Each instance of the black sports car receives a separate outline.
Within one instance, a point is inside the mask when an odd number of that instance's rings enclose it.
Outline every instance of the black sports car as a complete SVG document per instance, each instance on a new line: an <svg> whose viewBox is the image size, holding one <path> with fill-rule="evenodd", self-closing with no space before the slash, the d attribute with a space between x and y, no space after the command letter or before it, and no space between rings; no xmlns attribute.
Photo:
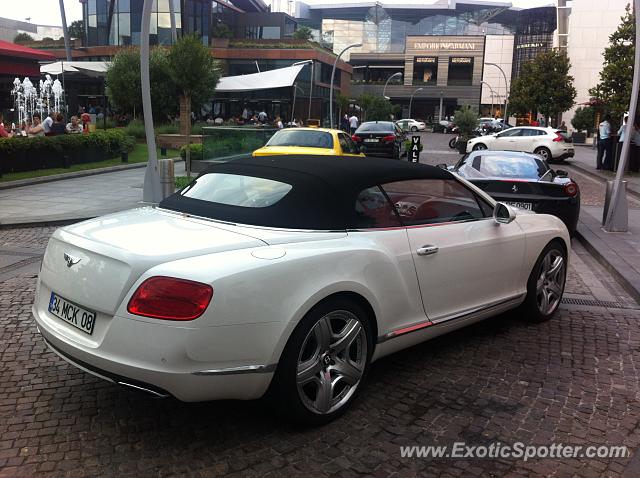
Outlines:
<svg viewBox="0 0 640 478"><path fill-rule="evenodd" d="M472 152L466 155L452 168L454 172L476 185L497 200L522 209L532 210L537 213L551 214L560 218L565 224L571 234L575 233L580 210L580 191L576 182L569 178L566 172L559 170L555 171L548 166L547 162L537 155L528 153L505 151L494 151L482 150Z"/></svg>
<svg viewBox="0 0 640 478"><path fill-rule="evenodd" d="M399 126L390 121L374 121L362 123L351 138L359 147L361 152L368 156L384 156L396 159L399 159L403 153L403 146L406 136Z"/></svg>

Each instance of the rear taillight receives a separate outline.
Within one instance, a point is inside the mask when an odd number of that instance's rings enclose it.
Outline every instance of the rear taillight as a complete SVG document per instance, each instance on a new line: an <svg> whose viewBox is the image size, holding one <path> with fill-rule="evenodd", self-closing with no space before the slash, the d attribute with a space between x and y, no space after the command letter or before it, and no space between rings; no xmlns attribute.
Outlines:
<svg viewBox="0 0 640 478"><path fill-rule="evenodd" d="M388 136L383 136L381 139L381 141L386 142L394 142L395 140L395 136L393 135L386 135Z"/></svg>
<svg viewBox="0 0 640 478"><path fill-rule="evenodd" d="M579 191L578 185L576 183L570 182L564 185L564 190L567 196L573 197L577 195Z"/></svg>
<svg viewBox="0 0 640 478"><path fill-rule="evenodd" d="M556 142L563 142L564 140L564 138L560 133L556 132L556 137L551 141Z"/></svg>
<svg viewBox="0 0 640 478"><path fill-rule="evenodd" d="M357 135L353 134L355 135L352 135L352 140L355 142L361 142L362 140L362 138Z"/></svg>
<svg viewBox="0 0 640 478"><path fill-rule="evenodd" d="M159 276L148 278L141 284L130 299L127 309L129 313L142 316L166 320L186 321L195 319L203 314L210 302L213 294L213 289L210 285L183 279Z"/></svg>

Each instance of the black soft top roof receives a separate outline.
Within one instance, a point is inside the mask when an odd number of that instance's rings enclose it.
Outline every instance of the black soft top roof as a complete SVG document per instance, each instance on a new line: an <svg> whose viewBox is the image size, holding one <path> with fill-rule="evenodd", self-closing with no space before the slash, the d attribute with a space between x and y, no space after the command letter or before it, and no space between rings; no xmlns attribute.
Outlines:
<svg viewBox="0 0 640 478"><path fill-rule="evenodd" d="M265 178L292 185L291 191L273 205L262 208L232 206L195 199L183 196L178 192L162 201L160 207L219 220L237 223L269 227L324 230L343 230L355 226L355 200L360 192L369 187L395 181L415 179L453 179L453 174L437 167L381 158L356 158L298 155L285 155L242 159L230 162L215 164L200 174L221 173Z"/></svg>

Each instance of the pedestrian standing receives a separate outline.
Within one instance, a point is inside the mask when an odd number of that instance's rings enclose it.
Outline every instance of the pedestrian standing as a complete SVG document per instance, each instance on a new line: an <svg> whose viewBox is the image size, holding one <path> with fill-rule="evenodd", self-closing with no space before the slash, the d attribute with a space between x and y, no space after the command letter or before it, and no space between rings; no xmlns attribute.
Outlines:
<svg viewBox="0 0 640 478"><path fill-rule="evenodd" d="M280 117L281 116L277 116L275 122L277 128L279 129L283 129L284 127L283 123Z"/></svg>
<svg viewBox="0 0 640 478"><path fill-rule="evenodd" d="M263 110L261 111L260 111L258 115L258 119L261 124L265 124L267 120L268 116L266 112Z"/></svg>
<svg viewBox="0 0 640 478"><path fill-rule="evenodd" d="M345 114L341 120L340 127L341 130L348 133L350 130L349 118L347 114Z"/></svg>
<svg viewBox="0 0 640 478"><path fill-rule="evenodd" d="M349 119L349 123L350 129L351 134L353 135L358 127L358 118L357 118L354 113Z"/></svg>
<svg viewBox="0 0 640 478"><path fill-rule="evenodd" d="M625 132L627 127L627 123L628 117L624 116L623 120L623 124L620 127L617 132L618 137L619 137L617 145L616 154L616 159L618 165L619 163L620 157L625 136ZM633 135L632 138L633 140Z"/></svg>
<svg viewBox="0 0 640 478"><path fill-rule="evenodd" d="M599 138L598 142L597 165L596 164L598 170L607 169L612 169L613 163L611 156L611 126L610 122L611 118L609 114L607 114L604 119L599 125Z"/></svg>

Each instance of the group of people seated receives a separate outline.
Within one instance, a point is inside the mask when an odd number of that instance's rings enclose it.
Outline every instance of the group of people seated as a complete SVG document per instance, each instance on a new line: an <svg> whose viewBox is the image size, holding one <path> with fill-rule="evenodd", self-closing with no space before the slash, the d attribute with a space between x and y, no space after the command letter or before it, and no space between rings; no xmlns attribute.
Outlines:
<svg viewBox="0 0 640 478"><path fill-rule="evenodd" d="M82 122L75 115L71 117L69 122L65 124L64 117L61 113L51 113L42 121L40 113L34 113L31 118L24 121L22 125L18 128L13 123L9 129L4 124L4 118L0 112L0 138L6 138L16 136L25 136L29 137L44 136L52 136L66 134L82 134L87 129L85 125L89 122L89 118L83 119Z"/></svg>

